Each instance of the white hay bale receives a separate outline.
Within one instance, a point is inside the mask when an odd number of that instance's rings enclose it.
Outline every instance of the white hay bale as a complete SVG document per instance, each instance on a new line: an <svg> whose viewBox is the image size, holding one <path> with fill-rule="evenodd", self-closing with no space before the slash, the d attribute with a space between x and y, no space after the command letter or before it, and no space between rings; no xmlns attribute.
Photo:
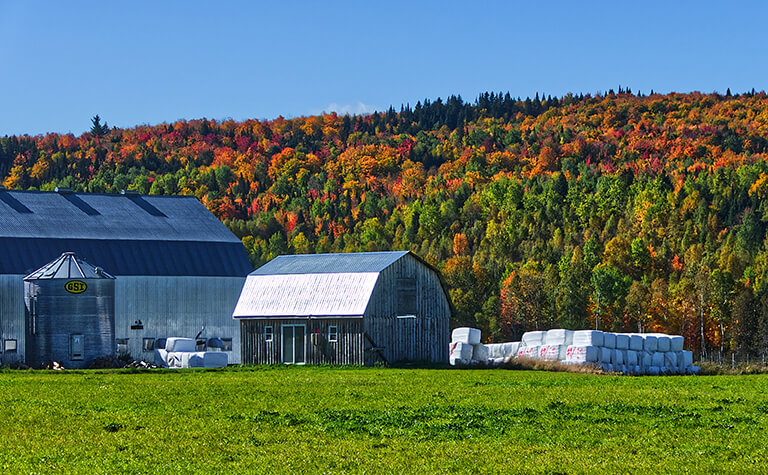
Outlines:
<svg viewBox="0 0 768 475"><path fill-rule="evenodd" d="M521 342L523 344L530 347L543 345L546 335L547 331L532 331L530 332L525 332L522 337Z"/></svg>
<svg viewBox="0 0 768 475"><path fill-rule="evenodd" d="M551 344L549 345L544 345L540 347L540 352L539 356L541 360L548 361L559 361L564 360L566 355L567 349L567 345L559 345Z"/></svg>
<svg viewBox="0 0 768 475"><path fill-rule="evenodd" d="M608 372L613 372L614 370L613 365L609 363L601 363L601 365L600 366L603 371Z"/></svg>
<svg viewBox="0 0 768 475"><path fill-rule="evenodd" d="M593 346L572 345L567 348L566 353L565 361L573 363L593 363L598 362L599 358L600 348Z"/></svg>
<svg viewBox="0 0 768 475"><path fill-rule="evenodd" d="M518 350L517 356L520 358L539 359L539 354L540 346L525 346L521 344Z"/></svg>
<svg viewBox="0 0 768 475"><path fill-rule="evenodd" d="M638 353L636 351L632 350L626 350L624 353L624 364L634 367L634 366L638 365L638 356L637 358Z"/></svg>
<svg viewBox="0 0 768 475"><path fill-rule="evenodd" d="M697 366L693 366L693 365L686 369L686 374L692 375L696 375L700 374L701 370L701 368Z"/></svg>
<svg viewBox="0 0 768 475"><path fill-rule="evenodd" d="M623 358L623 351L621 350L615 349L611 351L611 363L613 364L614 368L623 364L624 363Z"/></svg>
<svg viewBox="0 0 768 475"><path fill-rule="evenodd" d="M547 331L544 340L544 345L565 345L566 347L571 345L573 341L573 331L564 329L553 329Z"/></svg>
<svg viewBox="0 0 768 475"><path fill-rule="evenodd" d="M489 359L504 357L504 343L495 343L493 344L487 344L486 346L488 350L488 355Z"/></svg>
<svg viewBox="0 0 768 475"><path fill-rule="evenodd" d="M644 341L643 337L639 334L628 334L629 340L629 345L627 349L635 351L642 351L644 348Z"/></svg>
<svg viewBox="0 0 768 475"><path fill-rule="evenodd" d="M668 335L660 334L656 334L657 340L657 352L666 352L670 351L670 339Z"/></svg>
<svg viewBox="0 0 768 475"><path fill-rule="evenodd" d="M652 359L650 367L651 366L656 367L660 367L664 366L665 360L665 353L659 352L654 352L652 355Z"/></svg>
<svg viewBox="0 0 768 475"><path fill-rule="evenodd" d="M509 342L504 344L505 345L505 349L504 351L505 357L509 358L513 358L517 356L517 354L520 344L520 342Z"/></svg>
<svg viewBox="0 0 768 475"><path fill-rule="evenodd" d="M468 362L472 359L473 351L474 351L473 346L463 342L451 342L450 347L449 361L451 365L456 365L460 364L465 361Z"/></svg>
<svg viewBox="0 0 768 475"><path fill-rule="evenodd" d="M678 366L677 357L677 353L670 351L664 353L664 357L665 365L670 371L676 371Z"/></svg>
<svg viewBox="0 0 768 475"><path fill-rule="evenodd" d="M656 352L658 347L658 340L656 336L649 334L642 334L641 336L643 339L643 350L646 352Z"/></svg>
<svg viewBox="0 0 768 475"><path fill-rule="evenodd" d="M682 336L674 335L669 336L670 342L670 351L675 352L679 352L683 351L684 343L684 339Z"/></svg>
<svg viewBox="0 0 768 475"><path fill-rule="evenodd" d="M651 366L652 366L652 359L653 353L644 351L643 352L639 354L639 358L640 364L643 368L647 368Z"/></svg>
<svg viewBox="0 0 768 475"><path fill-rule="evenodd" d="M609 348L603 347L601 348L600 349L600 362L608 364L611 363L612 355L613 350Z"/></svg>
<svg viewBox="0 0 768 475"><path fill-rule="evenodd" d="M460 342L472 345L479 344L481 341L481 331L478 329L466 327L461 327L453 330L452 335L452 342Z"/></svg>
<svg viewBox="0 0 768 475"><path fill-rule="evenodd" d="M629 348L629 336L625 334L616 334L615 337L615 347L616 349L625 350Z"/></svg>
<svg viewBox="0 0 768 475"><path fill-rule="evenodd" d="M681 367L681 372L687 372L687 369L691 366L693 366L693 353L690 351L684 351L686 350L680 352L679 356L678 365L680 369Z"/></svg>
<svg viewBox="0 0 768 475"><path fill-rule="evenodd" d="M489 351L487 346L483 344L476 344L472 346L473 350L472 359L481 363L487 363L489 356Z"/></svg>
<svg viewBox="0 0 768 475"><path fill-rule="evenodd" d="M591 330L581 330L573 332L573 340L572 345L577 346L594 346L598 347L603 346L604 336L603 331Z"/></svg>
<svg viewBox="0 0 768 475"><path fill-rule="evenodd" d="M194 339L190 338L175 337L167 338L165 350L170 353L173 352L195 352L196 343Z"/></svg>
<svg viewBox="0 0 768 475"><path fill-rule="evenodd" d="M660 367L656 366L651 366L647 368L646 373L649 375L659 375L661 372Z"/></svg>
<svg viewBox="0 0 768 475"><path fill-rule="evenodd" d="M604 339L603 346L607 348L612 348L610 349L616 348L616 334L608 332L604 332L604 336L603 334Z"/></svg>

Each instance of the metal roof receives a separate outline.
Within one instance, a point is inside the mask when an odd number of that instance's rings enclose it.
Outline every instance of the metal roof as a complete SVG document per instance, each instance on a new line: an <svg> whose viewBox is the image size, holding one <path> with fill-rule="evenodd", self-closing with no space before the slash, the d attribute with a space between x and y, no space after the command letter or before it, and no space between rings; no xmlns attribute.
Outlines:
<svg viewBox="0 0 768 475"><path fill-rule="evenodd" d="M74 279L72 278L91 279L114 279L114 277L104 271L102 268L94 266L77 257L73 252L65 252L61 256L42 267L36 271L26 276L23 280Z"/></svg>
<svg viewBox="0 0 768 475"><path fill-rule="evenodd" d="M253 272L249 275L317 274L338 273L357 273L380 272L410 252L406 251L391 251L389 252L372 252L321 254L287 255L278 256Z"/></svg>
<svg viewBox="0 0 768 475"><path fill-rule="evenodd" d="M234 318L251 317L331 316L360 316L364 314L379 275L379 272L356 272L352 273L289 274L275 275L249 275L233 313Z"/></svg>
<svg viewBox="0 0 768 475"><path fill-rule="evenodd" d="M41 192L0 190L0 274L28 274L61 253L70 251L91 262L96 262L115 275L222 276L245 276L252 270L242 243L193 196L156 196L72 193L68 192Z"/></svg>

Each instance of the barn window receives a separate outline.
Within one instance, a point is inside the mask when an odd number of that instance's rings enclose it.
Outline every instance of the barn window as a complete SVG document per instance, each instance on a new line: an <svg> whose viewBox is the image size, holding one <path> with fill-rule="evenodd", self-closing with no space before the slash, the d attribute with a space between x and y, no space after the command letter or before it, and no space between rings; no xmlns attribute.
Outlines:
<svg viewBox="0 0 768 475"><path fill-rule="evenodd" d="M232 343L233 342L232 338L222 338L221 340L223 344L222 348L220 349L223 351L232 351L233 348Z"/></svg>
<svg viewBox="0 0 768 475"><path fill-rule="evenodd" d="M401 277L397 279L397 316L416 315L417 300L416 295L416 279Z"/></svg>
<svg viewBox="0 0 768 475"><path fill-rule="evenodd" d="M154 351L155 347L155 339L153 338L143 338L143 351L148 352Z"/></svg>
<svg viewBox="0 0 768 475"><path fill-rule="evenodd" d="M15 339L6 339L4 342L4 351L13 353L17 351L17 340Z"/></svg>
<svg viewBox="0 0 768 475"><path fill-rule="evenodd" d="M116 340L116 350L118 354L127 354L128 352L128 338L119 338L117 339Z"/></svg>
<svg viewBox="0 0 768 475"><path fill-rule="evenodd" d="M272 342L273 340L273 327L271 326L265 326L264 329L264 336L265 342Z"/></svg>
<svg viewBox="0 0 768 475"><path fill-rule="evenodd" d="M81 334L72 334L70 340L70 360L83 360L84 356L84 336Z"/></svg>
<svg viewBox="0 0 768 475"><path fill-rule="evenodd" d="M338 340L338 331L337 326L329 326L328 329L328 341L331 342L337 342Z"/></svg>
<svg viewBox="0 0 768 475"><path fill-rule="evenodd" d="M165 349L167 339L165 338L157 338L155 341L155 345L154 345L156 349Z"/></svg>

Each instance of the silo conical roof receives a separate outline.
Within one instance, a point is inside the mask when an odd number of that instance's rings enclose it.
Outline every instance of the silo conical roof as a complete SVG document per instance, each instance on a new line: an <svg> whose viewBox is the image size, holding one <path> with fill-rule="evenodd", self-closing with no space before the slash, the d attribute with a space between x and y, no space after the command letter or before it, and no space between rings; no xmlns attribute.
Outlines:
<svg viewBox="0 0 768 475"><path fill-rule="evenodd" d="M34 280L67 279L114 279L115 277L107 273L99 267L94 266L79 258L77 258L74 252L64 252L61 256L28 275L24 279L25 281Z"/></svg>

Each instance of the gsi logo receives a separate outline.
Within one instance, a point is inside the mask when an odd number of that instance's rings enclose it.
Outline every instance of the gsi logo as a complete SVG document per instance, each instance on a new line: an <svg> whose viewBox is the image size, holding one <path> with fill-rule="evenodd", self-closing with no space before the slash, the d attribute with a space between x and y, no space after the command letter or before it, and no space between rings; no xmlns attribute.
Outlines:
<svg viewBox="0 0 768 475"><path fill-rule="evenodd" d="M70 293L77 294L84 292L88 288L84 282L76 280L66 282L65 286L65 290Z"/></svg>

